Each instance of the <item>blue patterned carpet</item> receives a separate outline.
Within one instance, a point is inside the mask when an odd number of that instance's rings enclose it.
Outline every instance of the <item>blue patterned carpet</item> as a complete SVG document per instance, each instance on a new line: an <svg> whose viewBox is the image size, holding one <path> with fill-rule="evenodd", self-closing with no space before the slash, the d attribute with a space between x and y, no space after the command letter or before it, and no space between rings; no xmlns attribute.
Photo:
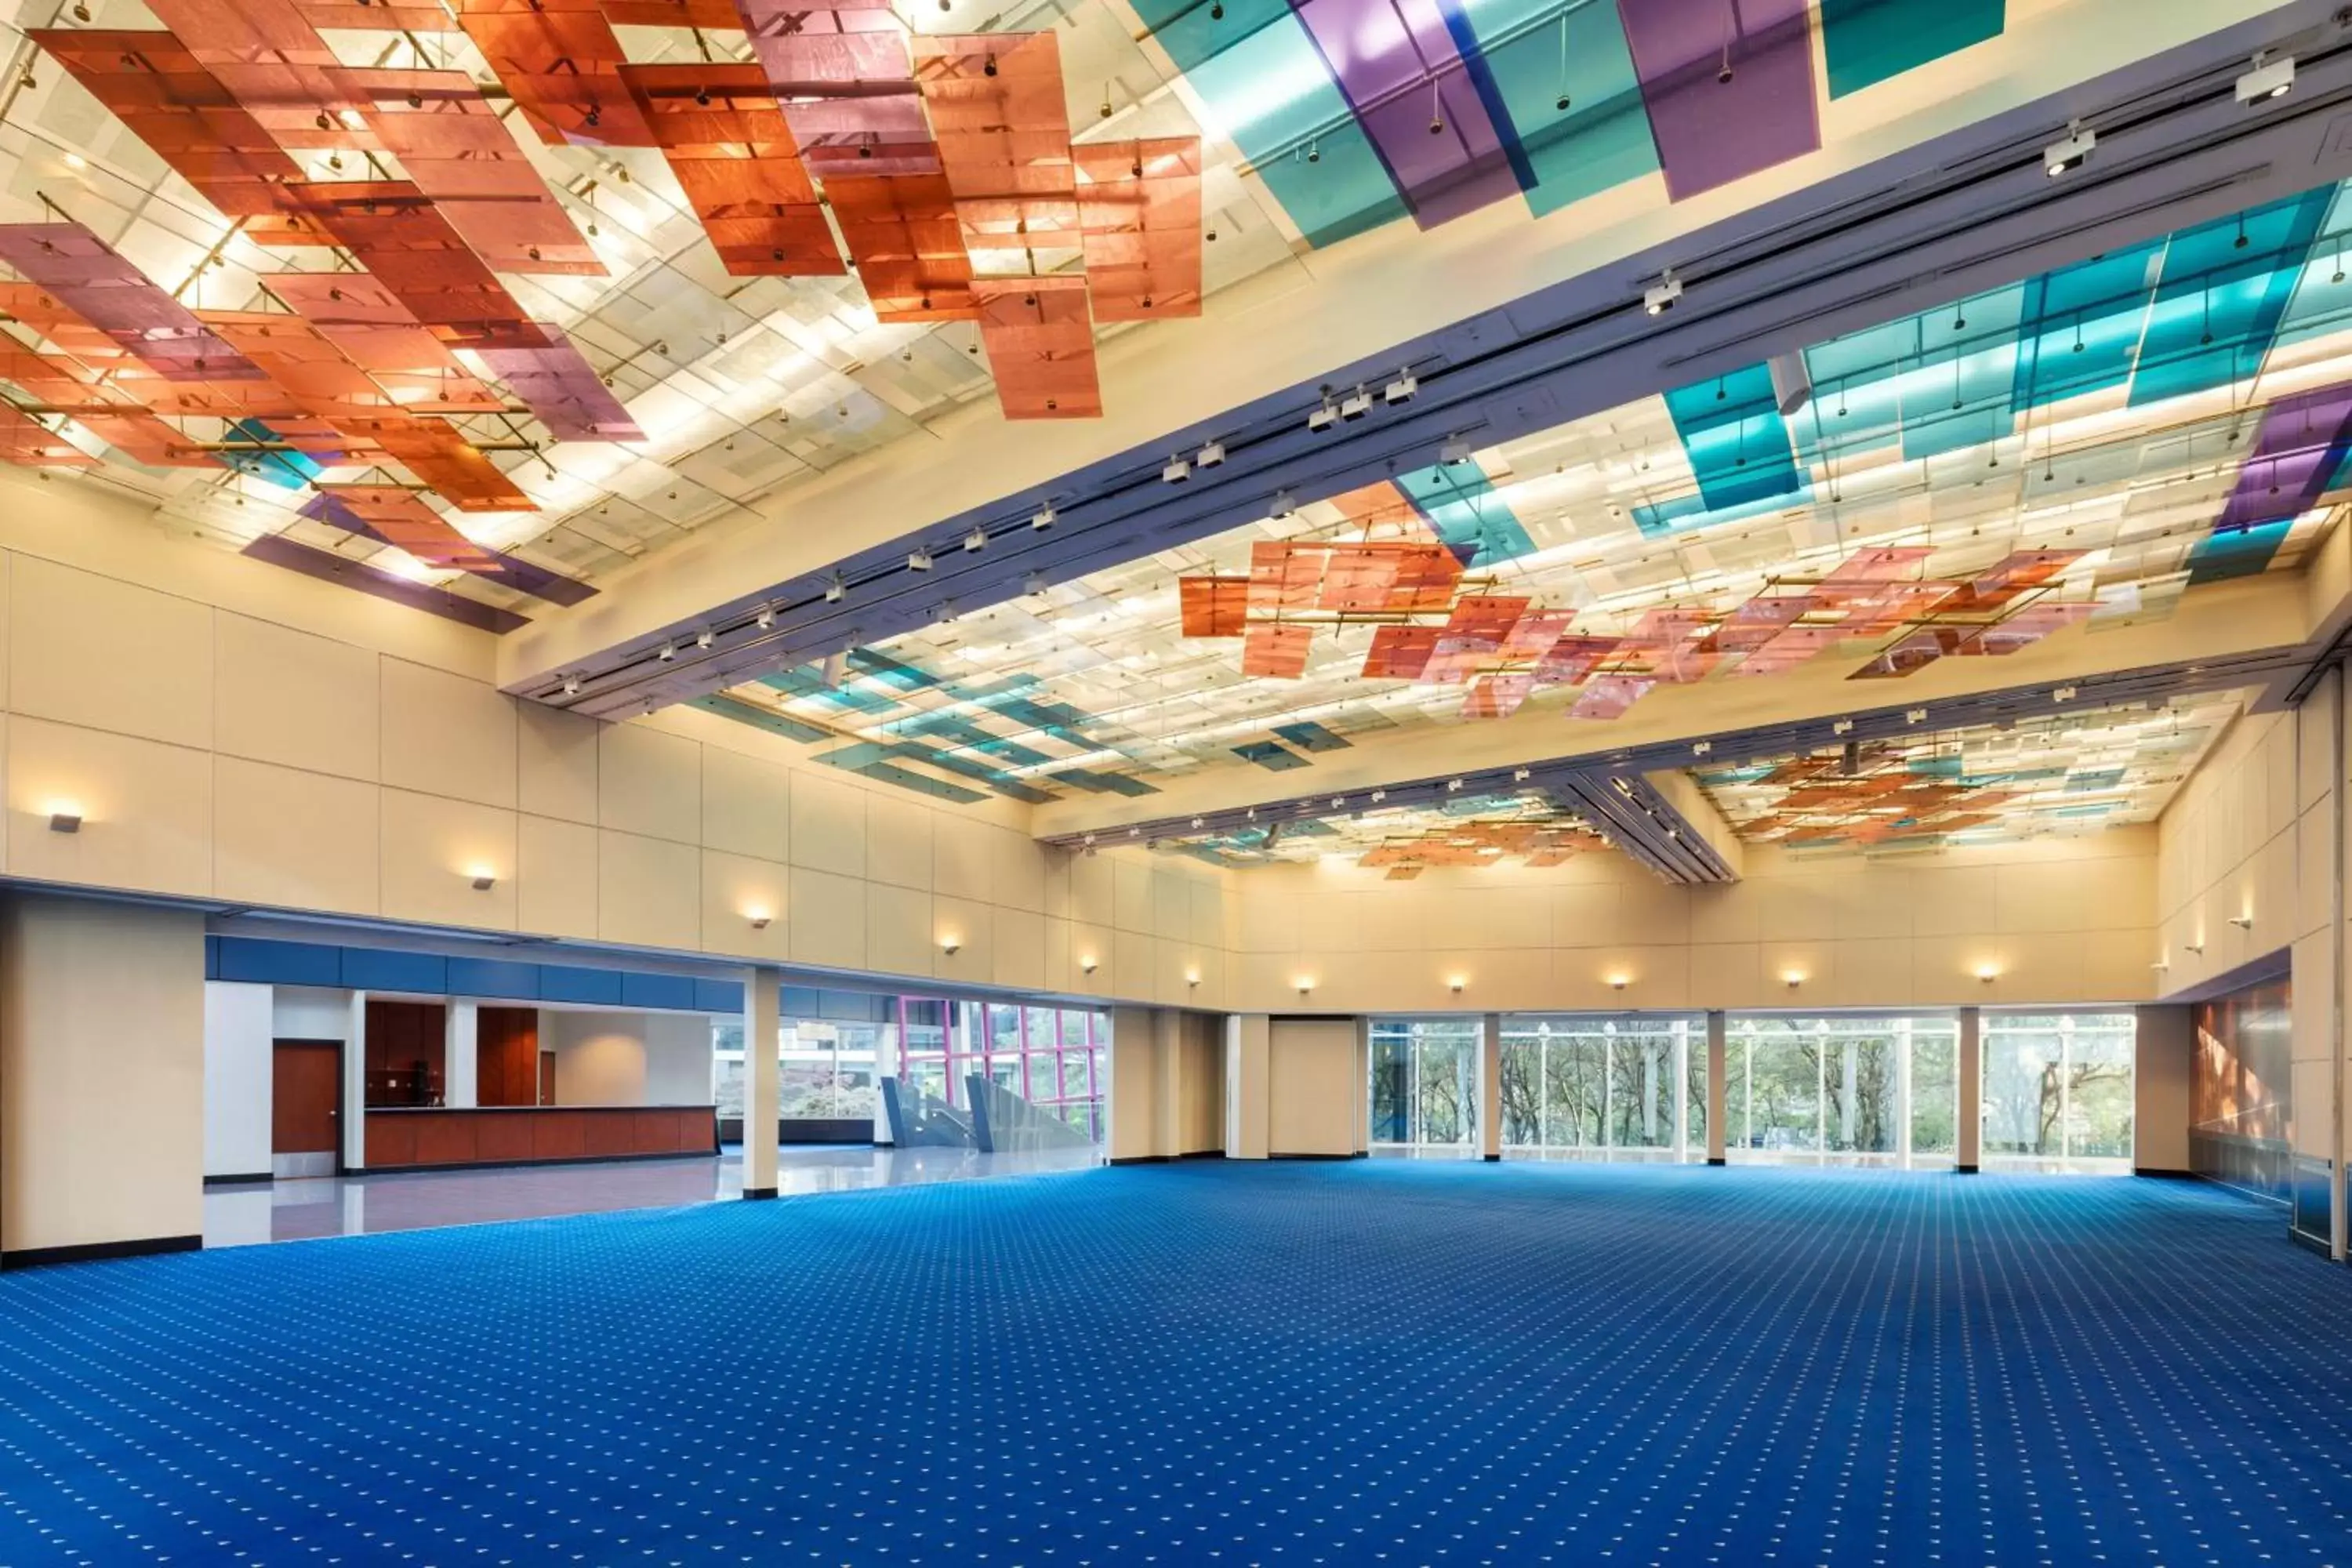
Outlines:
<svg viewBox="0 0 2352 1568"><path fill-rule="evenodd" d="M0 1563L2352 1563L2352 1276L2287 1244L2273 1213L2192 1184L1874 1173L1370 1162L1342 1165L1180 1165L500 1226L24 1271L0 1279Z"/></svg>

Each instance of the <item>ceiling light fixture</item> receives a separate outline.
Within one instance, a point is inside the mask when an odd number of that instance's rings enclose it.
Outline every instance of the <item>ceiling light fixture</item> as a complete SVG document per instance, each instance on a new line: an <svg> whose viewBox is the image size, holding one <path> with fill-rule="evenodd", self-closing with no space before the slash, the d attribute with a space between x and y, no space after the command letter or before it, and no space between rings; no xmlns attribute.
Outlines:
<svg viewBox="0 0 2352 1568"><path fill-rule="evenodd" d="M909 552L907 558L907 565L909 570L919 572L927 572L932 569L933 562L931 555L925 550L919 547Z"/></svg>
<svg viewBox="0 0 2352 1568"><path fill-rule="evenodd" d="M826 603L838 603L845 596L845 583L837 571L828 581L824 591L824 598Z"/></svg>
<svg viewBox="0 0 2352 1568"><path fill-rule="evenodd" d="M1392 406L1411 401L1417 392L1418 381L1410 370L1400 371L1398 377L1388 384L1383 389L1383 400Z"/></svg>
<svg viewBox="0 0 2352 1568"><path fill-rule="evenodd" d="M696 646L700 649L708 649L713 646L714 635L711 630L706 628L699 631L696 637Z"/></svg>
<svg viewBox="0 0 2352 1568"><path fill-rule="evenodd" d="M1833 735L1844 735L1852 731L1854 727L1853 721L1850 719L1841 719L1834 721L1832 727Z"/></svg>
<svg viewBox="0 0 2352 1568"><path fill-rule="evenodd" d="M576 675L571 675L564 678L562 688L564 694L568 696L575 696L580 692L582 686L581 679Z"/></svg>
<svg viewBox="0 0 2352 1568"><path fill-rule="evenodd" d="M1447 439L1440 447L1440 462L1449 466L1457 466L1468 463L1472 456L1472 449L1467 440L1459 437Z"/></svg>
<svg viewBox="0 0 2352 1568"><path fill-rule="evenodd" d="M1205 468L1220 466L1224 462L1226 455L1223 443L1213 440L1203 445L1196 455L1195 461L1198 467Z"/></svg>
<svg viewBox="0 0 2352 1568"><path fill-rule="evenodd" d="M1332 427L1338 422L1339 413L1327 394L1318 407L1310 411L1307 420L1307 428L1312 433L1321 433Z"/></svg>
<svg viewBox="0 0 2352 1568"><path fill-rule="evenodd" d="M2046 174L2053 179L2084 166L2096 145L2096 133L2075 121L2069 123L2068 137L2045 148L2042 156Z"/></svg>
<svg viewBox="0 0 2352 1568"><path fill-rule="evenodd" d="M1163 468L1160 477L1164 484L1181 484L1189 479L1192 470L1190 462L1180 455L1171 458Z"/></svg>
<svg viewBox="0 0 2352 1568"><path fill-rule="evenodd" d="M1360 384L1339 403L1339 410L1340 418L1344 421L1353 422L1366 416L1370 411L1373 402L1365 388Z"/></svg>
<svg viewBox="0 0 2352 1568"><path fill-rule="evenodd" d="M761 631L772 629L774 624L775 613L772 605L763 605L759 610L755 618L755 626Z"/></svg>
<svg viewBox="0 0 2352 1568"><path fill-rule="evenodd" d="M2295 78L2295 58L2290 54L2269 61L2263 53L2258 52L2253 58L2252 68L2238 78L2234 88L2237 103L2249 108L2258 108L2263 103L2285 97L2292 91Z"/></svg>
<svg viewBox="0 0 2352 1568"><path fill-rule="evenodd" d="M964 538L962 547L968 552L976 552L985 548L988 542L988 537L983 528L975 526Z"/></svg>
<svg viewBox="0 0 2352 1568"><path fill-rule="evenodd" d="M658 660L665 663L675 660L677 651L673 643L666 642L659 647L656 656Z"/></svg>
<svg viewBox="0 0 2352 1568"><path fill-rule="evenodd" d="M1683 286L1670 268L1662 272L1661 280L1645 290L1643 300L1645 311L1652 316L1659 316L1672 310L1682 297Z"/></svg>
<svg viewBox="0 0 2352 1568"><path fill-rule="evenodd" d="M1033 596L1045 595L1047 591L1048 584L1045 575L1041 572L1032 572L1024 578L1024 592Z"/></svg>
<svg viewBox="0 0 2352 1568"><path fill-rule="evenodd" d="M1056 514L1053 506L1048 502L1033 514L1031 523L1033 530L1043 531L1051 528L1056 520Z"/></svg>

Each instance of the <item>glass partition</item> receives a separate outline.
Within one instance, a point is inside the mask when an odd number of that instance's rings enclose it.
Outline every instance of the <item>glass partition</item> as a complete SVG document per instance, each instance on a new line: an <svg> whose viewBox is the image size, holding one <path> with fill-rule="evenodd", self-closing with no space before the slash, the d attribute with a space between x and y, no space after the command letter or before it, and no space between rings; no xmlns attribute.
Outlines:
<svg viewBox="0 0 2352 1568"><path fill-rule="evenodd" d="M1376 1018L1370 1022L1370 1141L1377 1145L1471 1151L1477 1145L1477 1076L1481 1025L1476 1018Z"/></svg>
<svg viewBox="0 0 2352 1568"><path fill-rule="evenodd" d="M1981 1024L1983 1125L1981 1158L1987 1167L2090 1173L2128 1173L2132 1167L2136 1016L2131 1014L1986 1014Z"/></svg>
<svg viewBox="0 0 2352 1568"><path fill-rule="evenodd" d="M1507 1016L1502 1022L1498 1076L1502 1144L1507 1153L1544 1157L1664 1160L1704 1157L1706 1142L1706 1056L1704 1023L1695 1018L1638 1015L1592 1016Z"/></svg>
<svg viewBox="0 0 2352 1568"><path fill-rule="evenodd" d="M1956 1157L1958 1019L1950 1016L1734 1016L1727 1021L1727 1158L1745 1161L1929 1166L1951 1163Z"/></svg>

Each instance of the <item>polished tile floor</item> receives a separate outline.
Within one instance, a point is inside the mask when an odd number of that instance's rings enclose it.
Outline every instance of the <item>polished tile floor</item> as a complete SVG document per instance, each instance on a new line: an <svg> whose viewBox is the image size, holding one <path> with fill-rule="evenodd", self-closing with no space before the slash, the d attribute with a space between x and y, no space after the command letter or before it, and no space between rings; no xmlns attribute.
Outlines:
<svg viewBox="0 0 2352 1568"><path fill-rule="evenodd" d="M205 1194L204 1242L206 1248L687 1205L738 1198L742 1188L740 1153L731 1146L719 1156L483 1170L289 1179L268 1184L209 1189ZM939 1147L899 1150L862 1146L790 1146L779 1153L779 1196L1090 1168L1100 1162L1097 1150L993 1153Z"/></svg>

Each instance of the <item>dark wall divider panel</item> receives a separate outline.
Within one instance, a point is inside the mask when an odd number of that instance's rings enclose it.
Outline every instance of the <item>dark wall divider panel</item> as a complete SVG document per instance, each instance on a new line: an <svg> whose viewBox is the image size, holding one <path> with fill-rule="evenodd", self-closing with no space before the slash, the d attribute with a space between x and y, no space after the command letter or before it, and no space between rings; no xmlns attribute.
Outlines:
<svg viewBox="0 0 2352 1568"><path fill-rule="evenodd" d="M375 947L354 947L215 935L205 938L205 978L216 981L346 988L398 993L740 1015L744 1007L740 982L640 971L455 957Z"/></svg>

